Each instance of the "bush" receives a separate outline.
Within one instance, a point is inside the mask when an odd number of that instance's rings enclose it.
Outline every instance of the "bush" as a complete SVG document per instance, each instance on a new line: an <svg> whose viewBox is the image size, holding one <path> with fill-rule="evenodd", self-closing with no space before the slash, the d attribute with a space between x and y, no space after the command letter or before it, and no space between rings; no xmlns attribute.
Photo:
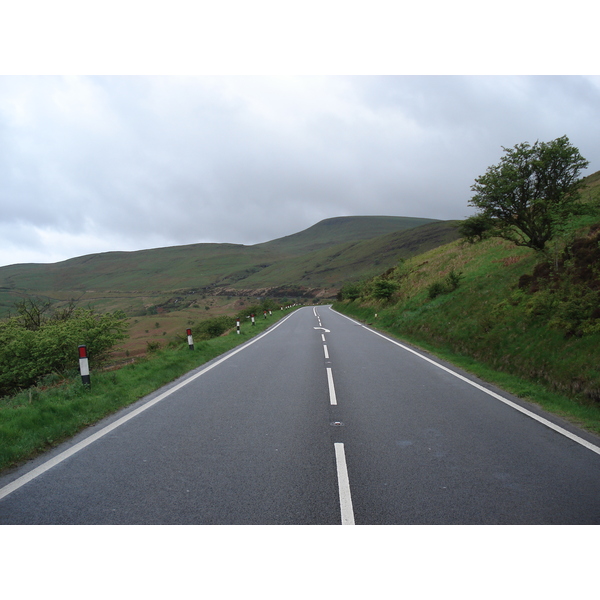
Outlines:
<svg viewBox="0 0 600 600"><path fill-rule="evenodd" d="M427 289L429 299L433 299L440 295L444 294L446 292L446 288L442 282L435 282L429 285Z"/></svg>
<svg viewBox="0 0 600 600"><path fill-rule="evenodd" d="M398 288L398 284L394 281L387 279L381 278L377 278L373 283L373 289L372 293L374 298L380 300L389 301Z"/></svg>
<svg viewBox="0 0 600 600"><path fill-rule="evenodd" d="M154 353L160 350L161 346L160 342L156 341L149 341L148 340L146 349L147 353Z"/></svg>
<svg viewBox="0 0 600 600"><path fill-rule="evenodd" d="M360 298L362 291L362 287L360 283L356 282L351 282L353 283L348 283L342 286L338 295L338 300L348 300L352 301Z"/></svg>
<svg viewBox="0 0 600 600"><path fill-rule="evenodd" d="M458 287L462 278L462 272L456 272L453 268L443 281L433 282L427 289L429 298L433 299L440 295L452 292Z"/></svg>
<svg viewBox="0 0 600 600"><path fill-rule="evenodd" d="M462 278L462 272L456 272L453 268L447 276L445 281L449 291L453 291L459 287L460 281Z"/></svg>
<svg viewBox="0 0 600 600"><path fill-rule="evenodd" d="M218 337L230 329L235 326L235 319L228 316L222 316L205 320L201 322L193 328L193 334L196 339L202 340L206 340Z"/></svg>
<svg viewBox="0 0 600 600"><path fill-rule="evenodd" d="M91 368L97 367L106 361L113 347L120 341L127 337L127 324L125 315L120 312L99 315L90 309L73 309L68 313L56 314L49 316L44 315L34 321L22 317L13 317L0 322L0 396L12 394L20 389L32 386L44 377L53 373L65 374L78 366L78 345L86 345Z"/></svg>

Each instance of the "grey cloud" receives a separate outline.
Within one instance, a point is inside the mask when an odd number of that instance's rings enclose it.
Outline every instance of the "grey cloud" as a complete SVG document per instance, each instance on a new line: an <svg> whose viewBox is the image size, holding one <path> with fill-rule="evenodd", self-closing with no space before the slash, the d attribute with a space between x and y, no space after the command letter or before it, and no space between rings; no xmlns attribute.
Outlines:
<svg viewBox="0 0 600 600"><path fill-rule="evenodd" d="M453 219L467 216L471 182L501 157L501 147L524 141L547 140L566 134L597 171L600 162L598 113L600 88L595 80L581 77L307 77L285 78L251 77L118 77L71 78L37 77L0 77L0 208L0 231L32 229L41 261L70 250L81 253L201 242L255 243L295 232L324 218L352 214L385 214ZM19 261L18 238L0 245L0 264Z"/></svg>

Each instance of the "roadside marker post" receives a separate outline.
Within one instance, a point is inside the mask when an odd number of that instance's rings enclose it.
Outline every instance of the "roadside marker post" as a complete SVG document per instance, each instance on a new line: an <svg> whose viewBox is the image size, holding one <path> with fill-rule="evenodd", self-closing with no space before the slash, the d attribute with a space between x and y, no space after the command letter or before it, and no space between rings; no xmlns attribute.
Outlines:
<svg viewBox="0 0 600 600"><path fill-rule="evenodd" d="M255 315L253 314L251 314L251 318L252 326L255 326Z"/></svg>
<svg viewBox="0 0 600 600"><path fill-rule="evenodd" d="M267 312L268 311L264 310L264 319L268 318L267 317Z"/></svg>
<svg viewBox="0 0 600 600"><path fill-rule="evenodd" d="M78 345L79 357L79 362L80 372L82 380L83 385L87 386L91 386L90 373L89 368L89 364L87 354L87 349L86 345Z"/></svg>
<svg viewBox="0 0 600 600"><path fill-rule="evenodd" d="M236 320L236 325L237 333L239 336L240 332L240 319L239 316Z"/></svg>
<svg viewBox="0 0 600 600"><path fill-rule="evenodd" d="M187 335L188 343L190 350L194 350L194 345L193 340L192 333L191 329L188 328L187 331Z"/></svg>

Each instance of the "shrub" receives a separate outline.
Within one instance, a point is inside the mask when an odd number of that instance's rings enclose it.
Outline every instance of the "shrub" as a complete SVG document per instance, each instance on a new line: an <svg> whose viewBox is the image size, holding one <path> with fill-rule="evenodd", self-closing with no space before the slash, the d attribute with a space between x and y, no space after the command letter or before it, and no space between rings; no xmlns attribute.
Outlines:
<svg viewBox="0 0 600 600"><path fill-rule="evenodd" d="M343 285L338 295L338 300L348 300L352 301L360 298L362 291L362 287L360 283L356 282L351 282Z"/></svg>
<svg viewBox="0 0 600 600"><path fill-rule="evenodd" d="M193 328L193 336L200 340L208 340L219 336L226 332L229 329L235 326L235 319L227 316L222 316L205 320L201 322Z"/></svg>
<svg viewBox="0 0 600 600"><path fill-rule="evenodd" d="M161 346L160 342L156 341L149 341L148 340L146 349L147 353L154 353L160 350Z"/></svg>
<svg viewBox="0 0 600 600"><path fill-rule="evenodd" d="M12 394L20 389L34 385L42 378L53 373L63 374L78 366L78 345L86 345L91 366L96 367L106 361L113 347L120 341L127 337L127 324L125 315L119 312L100 315L89 309L74 309L67 314L44 316L34 322L20 317L13 317L0 322L0 396Z"/></svg>
<svg viewBox="0 0 600 600"><path fill-rule="evenodd" d="M443 283L438 281L439 282L435 282L428 286L427 290L428 292L428 298L433 299L440 295L444 294L447 291Z"/></svg>
<svg viewBox="0 0 600 600"><path fill-rule="evenodd" d="M395 292L397 291L398 285L395 281L389 279L379 278L373 282L373 289L372 294L374 298L380 300L389 301Z"/></svg>
<svg viewBox="0 0 600 600"><path fill-rule="evenodd" d="M463 277L462 272L456 272L453 268L447 276L445 281L449 291L453 291L459 287L460 281Z"/></svg>
<svg viewBox="0 0 600 600"><path fill-rule="evenodd" d="M458 287L462 278L462 272L456 272L453 268L443 281L437 281L428 286L427 290L429 299L433 299L440 295L452 292Z"/></svg>

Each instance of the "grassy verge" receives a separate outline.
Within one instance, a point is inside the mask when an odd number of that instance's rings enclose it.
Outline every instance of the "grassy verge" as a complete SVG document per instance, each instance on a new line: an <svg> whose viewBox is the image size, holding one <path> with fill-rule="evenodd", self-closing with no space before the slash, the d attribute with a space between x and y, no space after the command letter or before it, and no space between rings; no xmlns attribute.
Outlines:
<svg viewBox="0 0 600 600"><path fill-rule="evenodd" d="M476 376L483 380L495 385L518 397L538 405L549 412L553 413L593 433L600 435L600 407L596 404L555 392L539 381L529 380L497 369L466 354L458 353L440 339L434 344L420 336L411 335L400 329L396 311L392 309L387 310L375 307L364 306L351 302L334 303L334 308L339 311L439 357Z"/></svg>
<svg viewBox="0 0 600 600"><path fill-rule="evenodd" d="M0 471L17 465L59 444L84 428L125 407L192 370L256 336L282 318L288 315L290 311L276 311L267 319L257 318L255 327L243 322L239 335L234 330L220 337L195 343L195 350L191 352L186 342L174 347L161 350L140 361L115 371L91 373L92 384L90 389L84 388L79 377L74 374L73 378L47 388L33 388L13 397L0 399Z"/></svg>

